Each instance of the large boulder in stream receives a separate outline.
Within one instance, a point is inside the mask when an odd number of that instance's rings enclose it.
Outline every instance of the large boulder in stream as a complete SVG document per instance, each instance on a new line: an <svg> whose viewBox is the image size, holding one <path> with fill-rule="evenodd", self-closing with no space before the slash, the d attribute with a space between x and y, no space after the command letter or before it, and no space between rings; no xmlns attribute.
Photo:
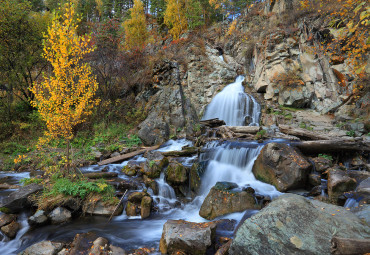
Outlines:
<svg viewBox="0 0 370 255"><path fill-rule="evenodd" d="M0 208L4 207L8 208L11 212L19 212L29 205L28 198L30 195L34 194L43 190L43 187L39 185L35 184L32 184L22 187L18 190L11 193L0 202Z"/></svg>
<svg viewBox="0 0 370 255"><path fill-rule="evenodd" d="M370 238L370 228L365 224L354 214L341 207L313 200L309 200L301 196L293 194L284 194L272 202L258 213L243 222L236 232L235 237L229 251L229 255L240 255L249 254L253 255L268 254L290 254L294 255L313 254L330 254L331 240L333 236L345 238L363 239Z"/></svg>
<svg viewBox="0 0 370 255"><path fill-rule="evenodd" d="M168 220L164 225L162 235L160 242L160 252L163 254L178 254L175 252L182 252L186 254L199 255L206 254L208 248L209 250L214 242L216 231L217 224L213 222L205 223L197 223L189 222L182 220Z"/></svg>
<svg viewBox="0 0 370 255"><path fill-rule="evenodd" d="M328 180L328 194L331 202L336 203L338 203L339 199L340 196L345 192L351 191L355 189L357 185L357 183L355 179L350 177L346 175L346 172L341 170L332 169L329 171Z"/></svg>
<svg viewBox="0 0 370 255"><path fill-rule="evenodd" d="M259 208L256 203L256 201L252 193L244 191L238 190L233 190L239 186L235 183L225 182L219 182L213 187L212 187L209 193L205 199L200 209L199 214L202 217L211 220L219 216L231 213L244 211L248 209L255 209Z"/></svg>
<svg viewBox="0 0 370 255"><path fill-rule="evenodd" d="M262 150L255 162L252 170L256 178L261 181L274 185L279 191L285 191L305 187L308 177L310 171L312 166L296 149L286 144L278 143L268 143Z"/></svg>
<svg viewBox="0 0 370 255"><path fill-rule="evenodd" d="M152 208L153 200L151 196L145 191L141 192L135 192L131 193L128 197L128 200L126 206L126 215L129 216L136 216L140 215L142 219L148 218L150 215Z"/></svg>
<svg viewBox="0 0 370 255"><path fill-rule="evenodd" d="M123 210L123 205L121 204L115 211L116 207L116 204L110 204L105 202L100 199L97 202L94 198L85 202L84 207L86 213L92 215L105 216L110 217L114 212L114 216L117 216L121 214Z"/></svg>
<svg viewBox="0 0 370 255"><path fill-rule="evenodd" d="M32 245L22 252L17 255L54 255L61 251L64 245L62 243L56 242L47 241L43 241Z"/></svg>
<svg viewBox="0 0 370 255"><path fill-rule="evenodd" d="M57 207L48 215L51 220L52 224L60 224L65 223L71 220L72 219L72 215L70 211L65 208L61 207Z"/></svg>

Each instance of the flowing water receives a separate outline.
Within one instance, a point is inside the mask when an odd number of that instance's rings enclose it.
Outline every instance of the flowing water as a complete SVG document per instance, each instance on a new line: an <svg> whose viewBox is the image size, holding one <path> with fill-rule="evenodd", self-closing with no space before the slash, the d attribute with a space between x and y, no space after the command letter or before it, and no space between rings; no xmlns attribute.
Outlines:
<svg viewBox="0 0 370 255"><path fill-rule="evenodd" d="M20 218L22 227L15 240L8 242L4 239L0 244L1 255L16 254L32 244L45 240L60 240L71 241L77 233L93 231L99 236L107 237L114 245L119 246L127 250L143 247L154 247L158 248L164 223L170 219L181 219L196 222L203 222L208 221L199 216L199 210L210 189L219 181L235 182L241 188L248 186L252 187L257 194L273 198L281 194L273 186L256 180L252 172L253 164L264 145L253 141L245 142L225 141L227 142L210 142L204 147L204 151L197 160L196 156L180 159L181 163L188 167L196 160L205 165L201 178L201 187L198 196L188 203L182 203L178 200L172 187L166 183L164 173L157 179L159 194L155 196L149 188L159 212L153 212L149 218L142 220L138 217L127 217L124 210L122 215L115 217L108 223L105 217L85 217L77 219L70 223L60 226L51 225L30 230L26 220L28 215L22 214ZM203 119L218 118L225 120L227 125L244 125L246 117L250 119L250 125L259 125L260 107L254 98L245 93L242 85L243 77L238 77L235 82L229 85L213 99L207 110ZM107 166L91 166L80 169L84 172L100 171L105 167L107 171L119 173L119 177L127 179L131 178L121 173L122 167L126 165L128 161L117 164L111 164ZM191 142L183 139L175 141L171 140L164 144L158 151L168 151L181 150L183 146L192 146ZM220 217L240 221L244 214L251 215L257 211L252 210L248 212L235 213ZM147 159L140 155L132 159L140 163Z"/></svg>
<svg viewBox="0 0 370 255"><path fill-rule="evenodd" d="M244 76L238 76L235 82L228 85L219 93L215 96L209 105L207 106L206 111L202 119L205 120L214 118L218 118L225 121L226 125L233 126L245 126L243 125L257 126L259 125L260 113L260 106L256 100L251 96L244 92L244 88L242 84L244 80Z"/></svg>

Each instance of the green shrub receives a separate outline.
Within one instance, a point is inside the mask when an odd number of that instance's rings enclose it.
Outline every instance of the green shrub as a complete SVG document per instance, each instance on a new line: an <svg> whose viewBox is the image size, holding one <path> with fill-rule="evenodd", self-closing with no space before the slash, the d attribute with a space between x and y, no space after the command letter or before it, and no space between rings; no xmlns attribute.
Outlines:
<svg viewBox="0 0 370 255"><path fill-rule="evenodd" d="M332 156L325 154L318 154L318 157L324 158L329 160L332 161L333 160Z"/></svg>
<svg viewBox="0 0 370 255"><path fill-rule="evenodd" d="M24 178L20 180L20 183L25 186L33 183L39 184L44 180L40 178Z"/></svg>
<svg viewBox="0 0 370 255"><path fill-rule="evenodd" d="M347 131L346 134L347 135L353 137L355 137L355 131L353 130L349 130L351 131Z"/></svg>

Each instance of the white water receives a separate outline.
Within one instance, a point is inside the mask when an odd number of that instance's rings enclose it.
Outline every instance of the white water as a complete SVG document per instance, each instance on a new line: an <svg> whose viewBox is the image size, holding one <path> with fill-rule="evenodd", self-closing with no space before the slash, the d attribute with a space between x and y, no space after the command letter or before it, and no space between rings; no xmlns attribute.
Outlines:
<svg viewBox="0 0 370 255"><path fill-rule="evenodd" d="M244 88L242 84L244 77L242 76L238 76L235 82L228 85L219 93L215 96L209 105L207 106L206 111L202 119L205 120L207 119L218 118L225 121L226 125L233 126L244 126L246 123L245 119L249 119L249 126L258 126L260 117L260 106L255 99L251 96L244 92Z"/></svg>

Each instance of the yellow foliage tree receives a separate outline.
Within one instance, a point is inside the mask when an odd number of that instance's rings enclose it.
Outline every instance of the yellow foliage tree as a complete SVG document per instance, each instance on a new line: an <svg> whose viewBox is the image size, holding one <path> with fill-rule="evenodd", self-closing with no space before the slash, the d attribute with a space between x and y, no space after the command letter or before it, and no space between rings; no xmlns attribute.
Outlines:
<svg viewBox="0 0 370 255"><path fill-rule="evenodd" d="M185 0L166 0L167 6L164 16L164 22L170 29L169 31L171 35L172 35L174 39L178 39L180 35L186 31L188 26L187 18L186 17L186 4Z"/></svg>
<svg viewBox="0 0 370 255"><path fill-rule="evenodd" d="M39 147L44 144L55 138L64 138L67 142L67 167L69 170L69 143L74 136L73 129L77 124L84 122L87 116L91 114L93 107L99 102L93 98L98 87L95 77L93 77L90 66L82 61L83 56L95 50L90 44L90 36L78 36L76 30L79 19L74 19L75 11L73 7L70 3L65 3L62 15L54 13L52 23L49 27L44 39L43 57L50 62L53 69L53 74L49 76L44 74L43 82L36 84L30 89L35 95L35 100L31 102L34 107L37 107L41 116L46 123L47 129L39 141Z"/></svg>
<svg viewBox="0 0 370 255"><path fill-rule="evenodd" d="M130 9L131 13L130 18L123 23L125 34L125 47L127 50L138 49L145 47L148 38L148 34L146 26L146 21L143 4L141 0L134 0L134 6Z"/></svg>

